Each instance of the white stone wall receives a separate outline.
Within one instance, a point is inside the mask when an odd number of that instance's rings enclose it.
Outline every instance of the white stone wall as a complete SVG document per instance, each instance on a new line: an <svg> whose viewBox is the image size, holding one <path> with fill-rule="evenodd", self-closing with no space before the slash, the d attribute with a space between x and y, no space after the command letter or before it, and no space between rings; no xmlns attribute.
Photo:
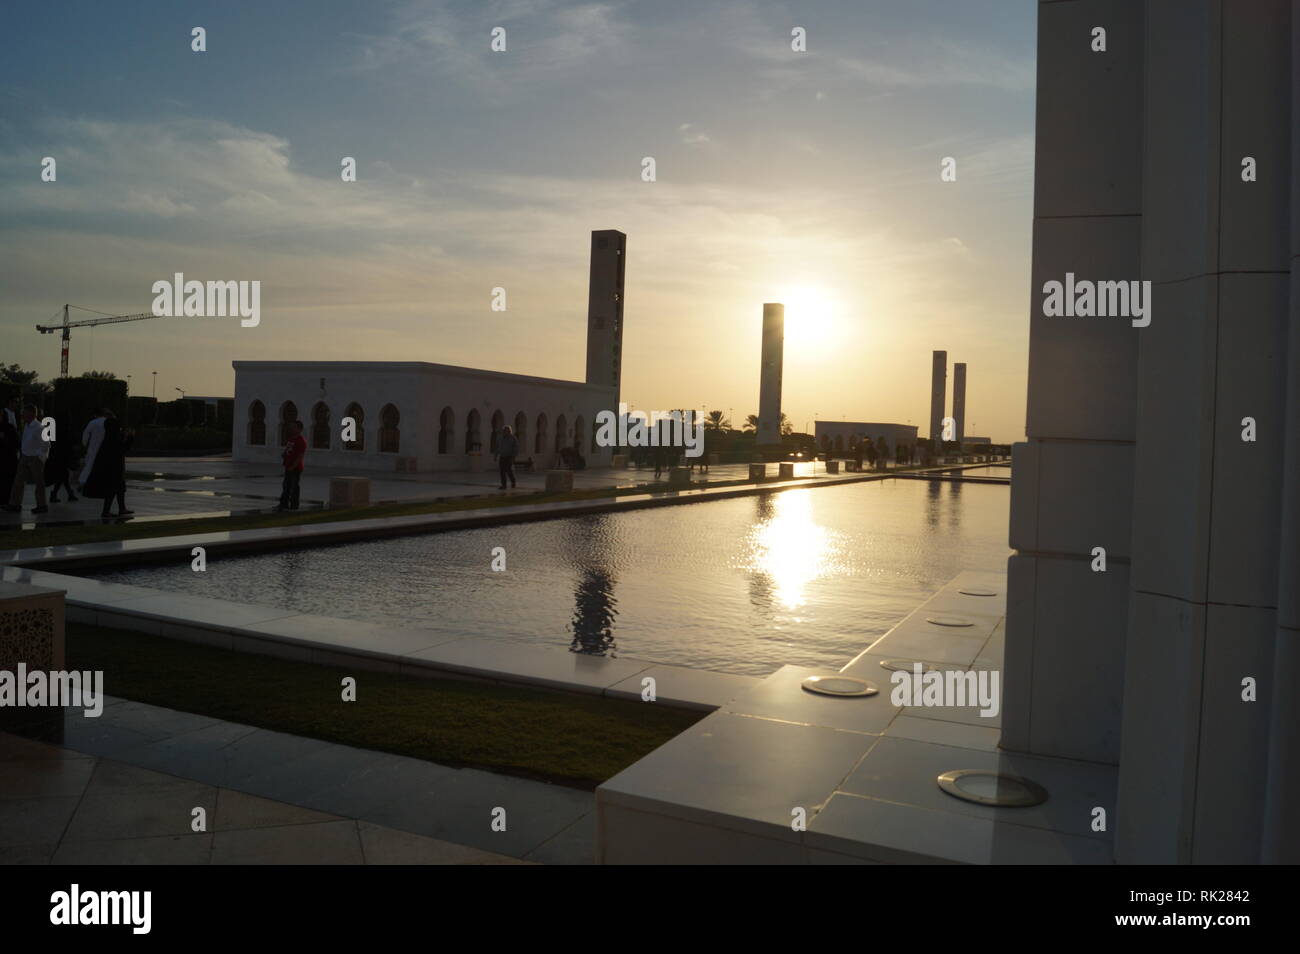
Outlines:
<svg viewBox="0 0 1300 954"><path fill-rule="evenodd" d="M1300 211L1291 183L1300 181L1296 104L1300 3L1295 0L1041 0L1027 440L1014 455L1002 748L1119 765L1114 847L1119 862L1240 864L1300 858L1300 751L1295 730L1300 661L1296 590L1300 589L1296 445L1300 412L1300 309L1294 272ZM1081 279L1151 281L1151 324L1140 328L1118 318L1060 319L1042 316L1042 285L1069 272ZM1090 50L1091 30L1107 29L1107 52ZM1257 161L1256 180L1242 181L1242 158ZM1254 442L1241 438L1246 416L1257 422ZM1105 548L1106 570L1095 570L1095 547ZM1242 698L1246 678L1256 682L1254 699Z"/></svg>
<svg viewBox="0 0 1300 954"><path fill-rule="evenodd" d="M900 441L915 446L918 430L917 426L885 423L857 422L827 422L817 421L814 425L814 436L819 449L823 451L823 435L830 440L830 453L850 453L850 439L857 440L864 436L870 437L873 442L883 435L891 455ZM838 436L842 441L842 448L836 451L834 441Z"/></svg>
<svg viewBox="0 0 1300 954"><path fill-rule="evenodd" d="M481 465L487 470L494 466L490 444L493 415L500 410L504 423L514 428L519 411L528 417L519 458L533 458L537 468L550 468L556 461L556 426L564 418L563 446L573 445L575 425L581 417L583 432L582 452L588 467L609 466L611 449L590 447L597 411L615 409L612 390L579 383L414 362L236 362L233 459L278 464L282 445L278 437L280 409L287 400L295 403L308 443L307 468L341 474L352 471L396 472L398 458L415 458L418 472L471 469L473 461L465 442L470 411L477 410ZM341 420L353 401L363 409L364 450L346 450L341 439ZM399 447L396 453L380 452L381 410L391 402L399 411ZM256 399L267 407L267 441L264 447L248 444L250 408ZM330 449L313 448L313 407L324 401L330 412ZM448 407L453 411L454 423L446 453L438 453L441 412ZM546 447L538 453L535 442L539 413L546 416Z"/></svg>

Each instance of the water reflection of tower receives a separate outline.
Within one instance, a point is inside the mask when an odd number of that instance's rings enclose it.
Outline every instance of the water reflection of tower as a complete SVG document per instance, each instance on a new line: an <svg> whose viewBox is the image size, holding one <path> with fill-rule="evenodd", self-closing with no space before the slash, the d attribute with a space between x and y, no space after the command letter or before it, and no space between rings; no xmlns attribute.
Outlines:
<svg viewBox="0 0 1300 954"><path fill-rule="evenodd" d="M928 526L932 529L938 529L941 506L941 495L943 481L936 479L927 480L926 518Z"/></svg>
<svg viewBox="0 0 1300 954"><path fill-rule="evenodd" d="M751 572L747 578L751 604L766 611L771 609L773 602L773 583L770 575L763 572ZM754 527L760 528L771 523L775 514L775 494L759 494L754 498L755 508Z"/></svg>
<svg viewBox="0 0 1300 954"><path fill-rule="evenodd" d="M617 649L614 633L617 601L614 596L613 555L610 537L613 526L605 517L596 516L576 523L573 532L566 534L565 547L570 556L570 561L579 574L574 593L574 614L569 625L572 635L571 652L614 657Z"/></svg>

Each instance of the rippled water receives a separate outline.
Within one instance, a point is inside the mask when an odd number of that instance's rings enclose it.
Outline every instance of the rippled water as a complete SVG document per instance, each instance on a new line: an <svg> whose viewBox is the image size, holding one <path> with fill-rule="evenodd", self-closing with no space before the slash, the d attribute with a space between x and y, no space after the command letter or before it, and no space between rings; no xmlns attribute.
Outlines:
<svg viewBox="0 0 1300 954"><path fill-rule="evenodd" d="M97 574L103 579L340 617L377 621L465 636L489 636L736 673L766 674L787 663L839 667L963 569L1006 570L1009 487L911 480L888 480L835 487L792 490L729 500L249 556L209 556L206 574L193 573L187 564ZM492 548L506 548L506 571L491 571Z"/></svg>

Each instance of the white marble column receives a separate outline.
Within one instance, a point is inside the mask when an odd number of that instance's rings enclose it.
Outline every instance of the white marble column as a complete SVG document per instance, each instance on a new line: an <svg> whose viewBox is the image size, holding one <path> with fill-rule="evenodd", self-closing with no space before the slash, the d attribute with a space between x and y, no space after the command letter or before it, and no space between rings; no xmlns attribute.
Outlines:
<svg viewBox="0 0 1300 954"><path fill-rule="evenodd" d="M1272 671L1276 690L1270 711L1270 740L1261 841L1261 862L1275 864L1300 864L1300 437L1300 326L1300 52L1300 0L1291 0L1290 209L1290 295L1286 355L1288 372L1284 434L1281 514L1279 524L1279 556L1277 624Z"/></svg>
<svg viewBox="0 0 1300 954"><path fill-rule="evenodd" d="M1039 5L1034 242L1031 289L1027 441L1014 448L1008 603L1002 745L1006 749L1109 763L1118 762L1125 640L1128 606L1136 373L1141 330L1122 318L1044 317L1044 284L1050 280L1122 281L1140 278L1144 5L1126 0L1046 0ZM1105 549L1106 572L1091 570L1096 547ZM1094 29L1105 29L1105 51L1094 51Z"/></svg>
<svg viewBox="0 0 1300 954"><path fill-rule="evenodd" d="M1118 861L1145 863L1248 863L1259 861L1271 703L1279 689L1272 674L1277 621L1279 528L1285 431L1286 349L1289 300L1290 0L1148 0L1142 275L1153 282L1153 319L1140 341L1131 592L1116 847ZM1243 680L1254 680L1257 701L1243 701ZM1245 159L1254 160L1256 181L1242 181ZM1255 440L1242 438L1252 420Z"/></svg>

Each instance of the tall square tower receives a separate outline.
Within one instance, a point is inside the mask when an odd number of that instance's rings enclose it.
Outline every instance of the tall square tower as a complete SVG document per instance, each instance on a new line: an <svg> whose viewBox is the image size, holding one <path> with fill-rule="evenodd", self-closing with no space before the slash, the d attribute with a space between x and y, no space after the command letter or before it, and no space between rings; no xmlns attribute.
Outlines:
<svg viewBox="0 0 1300 954"><path fill-rule="evenodd" d="M932 390L929 437L932 442L937 442L942 439L942 424L945 410L946 370L947 352L935 350L932 357ZM939 444L932 445L937 448Z"/></svg>
<svg viewBox="0 0 1300 954"><path fill-rule="evenodd" d="M618 230L592 231L591 241L587 346L586 383L612 388L615 392L613 410L617 408L621 379L621 356L624 304L624 282L626 235Z"/></svg>

